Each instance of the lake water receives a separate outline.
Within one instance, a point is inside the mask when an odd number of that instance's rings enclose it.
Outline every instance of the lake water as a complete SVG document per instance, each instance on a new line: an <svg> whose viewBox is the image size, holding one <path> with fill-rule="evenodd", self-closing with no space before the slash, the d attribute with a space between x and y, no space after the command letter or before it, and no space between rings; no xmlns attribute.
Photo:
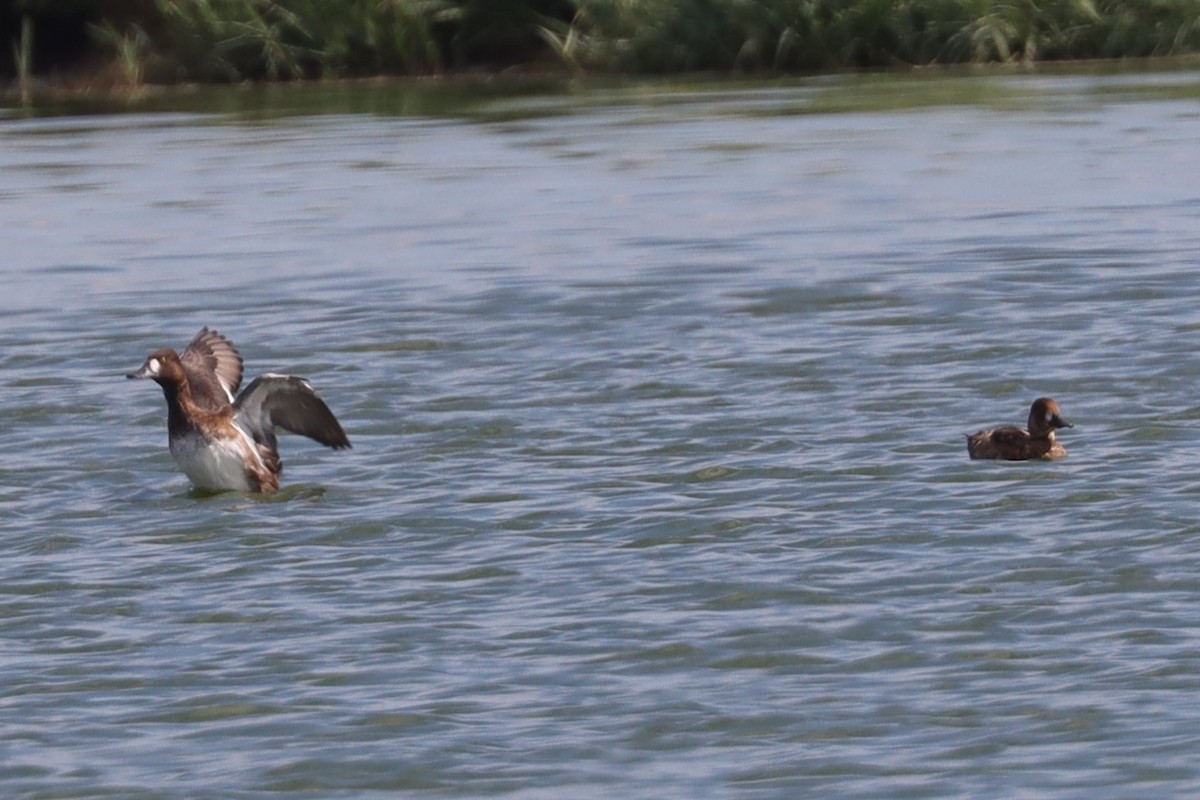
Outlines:
<svg viewBox="0 0 1200 800"><path fill-rule="evenodd" d="M261 101L232 89L230 111L151 106L132 113L0 118L0 435L0 785L6 798L367 798L392 796L554 798L1119 798L1200 794L1200 147L1200 74L825 78L771 87L601 88L481 98L445 115L407 114L383 86L346 88L356 101L314 114L298 89ZM271 498L194 496L166 450L165 405L156 386L123 378L156 346L182 347L203 324L229 335L246 358L247 376L278 370L307 376L342 420L355 449L335 453L296 436L282 440L285 490ZM1076 426L1062 434L1071 456L1056 463L969 462L962 435L994 423L1021 423L1036 396L1053 395Z"/></svg>

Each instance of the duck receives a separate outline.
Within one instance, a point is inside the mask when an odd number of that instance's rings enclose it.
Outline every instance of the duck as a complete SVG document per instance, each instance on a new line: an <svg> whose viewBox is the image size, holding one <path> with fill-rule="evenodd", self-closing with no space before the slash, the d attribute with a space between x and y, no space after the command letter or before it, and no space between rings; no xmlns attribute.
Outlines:
<svg viewBox="0 0 1200 800"><path fill-rule="evenodd" d="M1068 451L1056 438L1056 429L1075 427L1064 418L1058 403L1050 397L1040 397L1031 404L1026 429L1010 426L981 431L967 436L967 449L971 459L1027 460L1054 460L1066 457Z"/></svg>
<svg viewBox="0 0 1200 800"><path fill-rule="evenodd" d="M160 385L166 400L169 451L196 489L207 492L273 493L279 489L283 463L278 451L276 430L280 428L309 438L336 451L352 447L339 421L305 378L274 373L262 373L239 392L245 362L231 341L206 325L180 354L170 348L159 348L149 354L140 368L126 375L130 379L151 379Z"/></svg>

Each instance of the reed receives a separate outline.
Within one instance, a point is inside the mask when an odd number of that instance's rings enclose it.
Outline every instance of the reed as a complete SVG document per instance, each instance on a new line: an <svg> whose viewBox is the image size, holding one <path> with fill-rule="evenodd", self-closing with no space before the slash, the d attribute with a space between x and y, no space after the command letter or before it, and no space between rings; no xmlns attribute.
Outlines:
<svg viewBox="0 0 1200 800"><path fill-rule="evenodd" d="M419 75L454 70L495 72L516 65L611 73L794 72L917 65L1161 56L1200 53L1200 0L823 0L72 0L61 3L34 3L23 19L14 52L18 82L26 96L33 80L33 19L63 21L69 13L92 22L96 46L111 48L126 82L281 80L387 74ZM118 14L116 21L94 18L104 10Z"/></svg>
<svg viewBox="0 0 1200 800"><path fill-rule="evenodd" d="M449 18L450 5L443 0L294 0L285 3L274 0L156 0L159 13L165 24L165 47L173 62L176 77L197 80L289 79L386 73L419 74L440 70L443 59L434 32L440 20Z"/></svg>
<svg viewBox="0 0 1200 800"><path fill-rule="evenodd" d="M148 57L149 39L145 32L139 25L133 24L125 30L119 30L111 23L107 22L101 25L91 25L90 29L93 39L112 48L116 55L116 64L126 89L136 92L141 89L144 79L146 61Z"/></svg>
<svg viewBox="0 0 1200 800"><path fill-rule="evenodd" d="M1194 0L1065 0L1053 3L1025 0L764 0L749 3L736 0L579 0L570 33L575 45L570 59L592 69L637 72L754 69L785 71L865 67L1176 55L1200 52L1200 4Z"/></svg>
<svg viewBox="0 0 1200 800"><path fill-rule="evenodd" d="M29 14L24 14L21 20L21 33L18 41L14 43L14 57L20 97L22 105L29 105L32 98L33 58L33 22Z"/></svg>
<svg viewBox="0 0 1200 800"><path fill-rule="evenodd" d="M440 71L443 65L443 57L434 34L436 21L449 12L449 5L441 0L411 0L407 3L396 0L356 0L337 6L316 1L304 10L308 19L323 19L320 64L323 74L333 76L383 74L424 74Z"/></svg>
<svg viewBox="0 0 1200 800"><path fill-rule="evenodd" d="M283 4L272 0L190 0L157 0L156 4L165 26L165 44L177 77L198 80L240 80L244 78L287 79L304 77L310 63L317 59L317 51L310 46L310 36L302 18Z"/></svg>

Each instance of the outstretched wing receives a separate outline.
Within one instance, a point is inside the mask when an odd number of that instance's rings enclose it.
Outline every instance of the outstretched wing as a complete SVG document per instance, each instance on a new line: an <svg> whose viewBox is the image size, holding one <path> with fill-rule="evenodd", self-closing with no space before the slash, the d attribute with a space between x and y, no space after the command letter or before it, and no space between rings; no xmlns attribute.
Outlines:
<svg viewBox="0 0 1200 800"><path fill-rule="evenodd" d="M192 393L193 401L209 410L218 410L233 402L243 377L243 360L230 340L204 326L180 356Z"/></svg>
<svg viewBox="0 0 1200 800"><path fill-rule="evenodd" d="M299 377L267 373L255 378L236 400L237 418L256 440L275 448L275 426L305 436L334 449L351 448L349 440L335 416L306 380Z"/></svg>

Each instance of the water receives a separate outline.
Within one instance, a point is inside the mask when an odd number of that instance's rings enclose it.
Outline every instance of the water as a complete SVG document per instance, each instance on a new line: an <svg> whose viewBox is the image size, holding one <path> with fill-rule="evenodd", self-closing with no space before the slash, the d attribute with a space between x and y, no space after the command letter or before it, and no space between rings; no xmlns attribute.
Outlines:
<svg viewBox="0 0 1200 800"><path fill-rule="evenodd" d="M5 290L0 293L0 668L0 781L6 797L859 797L1186 797L1199 791L1200 523L1196 523L1200 306L1197 87L1193 74L820 80L789 87L672 92L647 88L489 99L454 117L156 112L0 121L0 202ZM292 436L282 442L285 490L272 498L194 497L166 451L164 403L155 386L122 378L155 346L182 347L202 324L231 336L253 374L280 370L308 376L343 421L355 448L338 454ZM963 435L991 423L1019 423L1036 395L1054 395L1073 422L1062 463L1007 464L967 461Z"/></svg>

